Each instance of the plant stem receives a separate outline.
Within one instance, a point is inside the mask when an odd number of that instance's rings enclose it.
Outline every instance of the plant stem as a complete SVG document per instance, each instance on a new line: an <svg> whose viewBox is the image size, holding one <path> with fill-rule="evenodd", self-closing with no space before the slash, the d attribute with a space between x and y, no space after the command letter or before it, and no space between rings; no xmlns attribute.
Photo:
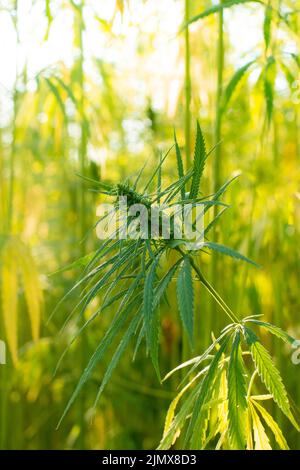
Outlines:
<svg viewBox="0 0 300 470"><path fill-rule="evenodd" d="M220 144L222 133L222 113L221 104L222 92L223 80L224 58L224 33L223 28L224 24L223 17L223 10L220 10L218 17L218 34L217 57L217 90L216 103L215 142L216 148L214 162L214 191L216 192L220 186L221 182L221 144ZM215 206L215 214L216 216L217 206ZM222 5L223 0L219 1Z"/></svg>
<svg viewBox="0 0 300 470"><path fill-rule="evenodd" d="M184 115L185 123L185 161L186 171L190 170L191 164L191 108L191 88L190 57L190 45L189 28L187 25L184 31L185 59L185 80L184 84L185 102L185 117ZM181 357L181 361L184 362L188 354L189 346L187 337L183 333L182 340ZM190 15L189 9L190 5L190 0L184 0L184 22L187 23L189 19Z"/></svg>
<svg viewBox="0 0 300 470"><path fill-rule="evenodd" d="M227 315L233 323L239 323L239 319L225 302L222 298L213 287L207 280L203 275L199 269L195 264L196 263L192 262L192 265L199 278L201 282L206 288L215 300Z"/></svg>
<svg viewBox="0 0 300 470"><path fill-rule="evenodd" d="M191 85L190 62L190 46L189 29L188 25L185 29L185 91L185 142L186 164L186 170L189 170L191 163L191 156L190 152L191 140L191 112L190 108L191 104ZM187 23L189 19L189 0L185 0L185 22Z"/></svg>
<svg viewBox="0 0 300 470"><path fill-rule="evenodd" d="M215 193L221 185L222 163L221 141L222 133L222 113L221 104L223 80L224 56L224 33L223 29L224 25L223 14L223 10L221 9L218 15L218 33L217 56L217 84L216 107L214 141L215 139L216 150L213 169L213 189ZM217 253L214 253L212 257L212 275L211 273L212 284L216 286L218 285L218 262L219 258ZM214 228L213 234L215 243L219 238L219 233L218 228ZM214 205L214 219L217 215L218 211L218 207ZM211 320L213 318L215 311L214 307L212 305ZM224 0L220 0L221 5Z"/></svg>
<svg viewBox="0 0 300 470"><path fill-rule="evenodd" d="M200 281L206 288L215 300L230 319L233 323L240 323L239 319L235 313L229 307L218 293L208 281L204 276L199 268L194 261L194 260L191 255L186 255L180 248L176 248L180 253L183 256L188 256L190 261L191 265L196 273Z"/></svg>
<svg viewBox="0 0 300 470"><path fill-rule="evenodd" d="M15 80L13 92L13 103L12 126L12 138L11 151L9 163L9 182L8 191L7 214L7 220L5 225L6 235L11 235L13 224L13 220L15 176L16 137L16 123L18 100L18 92L17 88L18 82L18 58L17 56L15 68ZM9 386L8 382L9 378L9 374L7 369L10 365L6 364L1 367L0 409L1 413L0 444L0 448L4 450L7 446L8 428L9 404ZM16 35L16 47L18 53L20 41L18 26L18 0L15 0L13 6L14 15L12 17ZM2 324L3 330L4 332L4 324Z"/></svg>
<svg viewBox="0 0 300 470"><path fill-rule="evenodd" d="M12 129L12 138L11 151L9 163L9 180L8 201L7 224L7 231L9 235L12 229L13 223L13 206L14 200L15 178L15 167L16 145L16 120L17 116L18 96L18 91L17 87L18 81L18 58L17 56L15 67L15 81L13 93L13 113L12 120L13 118ZM20 41L18 26L18 0L14 0L14 13L13 20L16 36L16 47L18 53Z"/></svg>
<svg viewBox="0 0 300 470"><path fill-rule="evenodd" d="M258 372L256 368L252 375L249 383L247 395L247 399L249 399L251 396L252 387L255 379L258 374Z"/></svg>
<svg viewBox="0 0 300 470"><path fill-rule="evenodd" d="M87 209L85 187L85 182L84 177L86 176L87 156L87 131L85 113L85 102L84 87L85 83L84 74L84 63L85 59L84 54L84 44L83 40L84 22L83 14L84 4L84 0L82 0L78 7L78 32L80 56L79 59L79 73L80 95L80 117L81 135L79 151L79 158L80 170L82 178L80 180L80 244L81 242L80 255L83 256L86 254L86 245L85 240L87 229L87 221L86 219ZM85 394L84 391L81 395L79 412L80 424L79 446L81 449L85 449L85 433L86 429L85 420ZM86 367L87 351L87 339L85 330L83 330L81 335L80 352L80 356L82 371ZM82 320L84 324L84 317Z"/></svg>

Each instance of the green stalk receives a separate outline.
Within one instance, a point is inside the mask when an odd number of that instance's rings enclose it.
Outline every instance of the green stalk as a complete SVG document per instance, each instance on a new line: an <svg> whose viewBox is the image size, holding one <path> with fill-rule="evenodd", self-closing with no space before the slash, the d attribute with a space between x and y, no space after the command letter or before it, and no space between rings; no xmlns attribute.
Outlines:
<svg viewBox="0 0 300 470"><path fill-rule="evenodd" d="M274 295L275 299L274 306L274 311L273 316L275 324L281 327L281 319L283 308L282 302L282 298L280 286L276 286L276 278L273 282L274 288ZM272 116L273 132L273 163L275 168L278 168L279 164L279 150L278 127L278 123L277 123L275 107L274 107ZM279 31L280 25L280 18L278 17L274 27L272 45L272 53L275 58L278 48L278 40L277 36ZM278 342L273 342L273 345L277 359L278 367L282 368L282 350ZM277 423L282 429L283 423L282 415L280 411L277 406L274 406L274 415ZM278 239L280 239L280 234L276 231L279 230L279 225L275 223L275 234L278 235ZM277 5L278 12L280 11L281 5L281 0L278 0Z"/></svg>
<svg viewBox="0 0 300 470"><path fill-rule="evenodd" d="M191 263L201 282L206 288L225 313L233 323L239 323L239 319L238 318L218 293L203 275L199 269L192 260Z"/></svg>
<svg viewBox="0 0 300 470"><path fill-rule="evenodd" d="M13 226L13 209L15 182L15 167L16 145L16 123L18 100L18 92L17 88L18 78L18 63L16 60L15 81L13 93L13 103L12 126L12 137L11 152L9 162L9 182L7 208L7 220L4 228L8 236L11 234ZM9 406L8 393L9 395L9 386L8 382L9 378L9 374L7 369L10 365L6 364L6 365L1 366L1 383L0 394L1 392L0 401L1 419L0 448L4 450L7 446ZM20 39L18 29L18 0L14 0L13 9L14 13L13 20L16 36L16 48L19 49ZM4 332L4 326L2 323L3 330Z"/></svg>
<svg viewBox="0 0 300 470"><path fill-rule="evenodd" d="M190 61L190 45L189 30L188 25L185 29L184 38L185 36L185 143L186 165L186 170L190 169L191 163L191 154L190 150L191 146L191 112L190 108L191 104L191 84ZM189 19L189 0L185 0L185 23L187 23Z"/></svg>
<svg viewBox="0 0 300 470"><path fill-rule="evenodd" d="M8 194L7 231L10 234L12 229L13 223L13 204L14 200L15 178L15 167L16 145L16 123L18 100L18 91L17 87L18 79L18 62L16 59L15 79L15 83L13 93L13 117L12 138L11 151L9 163L9 185ZM13 20L16 36L16 47L18 52L20 41L18 26L18 0L14 0L14 13Z"/></svg>
<svg viewBox="0 0 300 470"><path fill-rule="evenodd" d="M300 136L299 138L300 130L300 119L299 106L295 106L294 108L295 116L294 124L295 128L295 135L294 140L295 138L296 152L296 161L300 161ZM300 15L295 15L295 27L298 40L297 42L298 54L299 56L300 50L300 21L299 17Z"/></svg>
<svg viewBox="0 0 300 470"><path fill-rule="evenodd" d="M190 262L192 267L196 273L200 281L206 288L211 295L228 317L233 323L240 323L240 321L236 314L234 313L218 293L214 288L208 281L204 276L200 269L196 264L192 256L188 255ZM177 250L182 256L186 256L186 252L185 254L179 247Z"/></svg>
<svg viewBox="0 0 300 470"><path fill-rule="evenodd" d="M221 104L223 81L224 57L224 27L223 10L220 10L218 17L218 33L217 56L217 89L216 104L215 127L215 142L216 148L214 162L214 173L213 177L214 187L214 192L220 187L221 181L221 163L221 147L220 143L222 134L222 115ZM216 216L217 206L215 206L215 214ZM219 1L222 5L223 0Z"/></svg>
<svg viewBox="0 0 300 470"><path fill-rule="evenodd" d="M84 23L83 12L85 1L82 0L78 7L78 27L79 49L80 53L79 62L80 105L80 116L81 136L79 150L79 158L80 172L82 177L80 181L80 256L84 256L86 253L86 246L85 239L87 231L87 209L85 183L84 176L86 176L87 170L87 132L85 114L85 102L84 87L85 83L84 70L84 63L85 59L84 54L84 46L83 39ZM86 425L85 421L86 401L86 395L84 390L81 395L79 410L80 433L79 435L78 444L81 449L85 449L85 441ZM85 330L81 334L80 355L80 359L82 370L86 367L87 357L87 338ZM84 317L81 322L84 323Z"/></svg>
<svg viewBox="0 0 300 470"><path fill-rule="evenodd" d="M214 139L216 147L213 168L213 189L215 193L221 185L222 171L222 150L221 146L222 128L222 112L221 105L223 81L224 57L224 23L223 10L220 10L218 17L218 32L217 55L217 86L216 101L215 122ZM217 253L214 253L212 257L211 276L213 286L218 286L218 262L219 258ZM210 316L211 328L213 319L216 327L218 330L219 323L216 319L215 312L215 307L212 303L211 308L211 314ZM219 231L216 227L213 232L214 241L218 243L219 235ZM214 208L214 217L217 216L218 209L216 205ZM224 0L220 0L221 4Z"/></svg>
<svg viewBox="0 0 300 470"><path fill-rule="evenodd" d="M185 117L184 115L185 123L185 160L186 172L191 168L191 102L191 88L190 55L190 46L189 27L187 26L184 31L185 59L185 81L184 85L185 99ZM184 362L188 356L189 352L189 346L187 337L183 333L182 340L181 357L181 361ZM187 23L190 17L190 9L189 0L185 0L184 7L184 22Z"/></svg>

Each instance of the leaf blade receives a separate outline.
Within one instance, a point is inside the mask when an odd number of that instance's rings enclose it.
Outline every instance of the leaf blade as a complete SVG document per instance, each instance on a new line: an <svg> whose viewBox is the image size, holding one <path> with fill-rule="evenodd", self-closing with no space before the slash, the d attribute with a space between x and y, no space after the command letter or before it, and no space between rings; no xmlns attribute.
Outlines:
<svg viewBox="0 0 300 470"><path fill-rule="evenodd" d="M229 425L228 430L230 442L234 449L244 450L246 446L246 436L245 432L247 423L247 404L246 395L245 370L241 352L240 339L240 331L237 331L234 337L230 357L228 369L228 415Z"/></svg>
<svg viewBox="0 0 300 470"><path fill-rule="evenodd" d="M192 271L190 262L188 257L185 257L181 268L178 275L177 286L177 297L179 309L180 314L183 326L188 336L189 341L191 346L193 346L194 316L193 312L194 308L194 296L192 275Z"/></svg>
<svg viewBox="0 0 300 470"><path fill-rule="evenodd" d="M198 120L197 123L197 127L196 140L194 154L193 175L190 192L189 197L191 200L197 197L199 191L200 183L204 168L207 155L206 151L206 147L203 135Z"/></svg>

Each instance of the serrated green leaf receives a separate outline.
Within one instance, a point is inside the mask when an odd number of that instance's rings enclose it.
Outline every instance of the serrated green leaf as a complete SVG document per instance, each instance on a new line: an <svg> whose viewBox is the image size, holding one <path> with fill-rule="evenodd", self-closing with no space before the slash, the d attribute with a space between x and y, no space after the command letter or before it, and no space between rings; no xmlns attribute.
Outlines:
<svg viewBox="0 0 300 470"><path fill-rule="evenodd" d="M266 409L254 400L251 400L254 406L257 408L268 427L270 428L274 435L276 441L280 448L280 449L285 450L289 450L289 448L284 436L281 430L278 425L273 418L267 411Z"/></svg>
<svg viewBox="0 0 300 470"><path fill-rule="evenodd" d="M158 450L166 450L170 448L174 443L176 439L180 433L183 426L188 416L192 409L198 392L201 385L202 384L198 384L192 391L183 404L179 412L175 417L172 422L171 426L170 426L168 431L161 441L158 447Z"/></svg>
<svg viewBox="0 0 300 470"><path fill-rule="evenodd" d="M84 385L90 377L92 373L96 366L102 358L107 349L111 344L113 340L117 334L124 325L128 317L132 310L140 301L140 297L136 297L123 309L117 314L112 323L110 327L107 331L104 337L97 347L90 359L81 376L68 402L60 419L57 427L59 427L61 423L76 399L81 391Z"/></svg>
<svg viewBox="0 0 300 470"><path fill-rule="evenodd" d="M197 198L199 190L200 183L204 168L207 155L206 152L206 148L205 143L199 123L197 122L197 130L195 148L194 152L193 175L189 197L191 199Z"/></svg>
<svg viewBox="0 0 300 470"><path fill-rule="evenodd" d="M249 322L253 323L261 327L266 329L272 334L284 341L284 342L288 344L292 344L295 342L295 338L292 337L287 333L277 326L271 324L263 321L254 319L250 319Z"/></svg>
<svg viewBox="0 0 300 470"><path fill-rule="evenodd" d="M262 424L260 419L253 406L250 402L249 404L250 410L251 410L252 420L253 430L254 434L255 450L272 450L270 444L268 437Z"/></svg>
<svg viewBox="0 0 300 470"><path fill-rule="evenodd" d="M99 400L99 399L112 374L129 342L134 333L140 319L141 314L137 314L131 321L129 326L122 338L111 360L102 380L101 385L99 389L94 403L94 408Z"/></svg>
<svg viewBox="0 0 300 470"><path fill-rule="evenodd" d="M216 378L216 374L219 362L225 350L228 343L229 337L225 337L219 349L214 356L212 360L207 373L201 384L197 398L194 407L187 432L186 431L185 441L186 445L190 440L190 447L195 449L195 443L197 448L197 446L199 435L199 429L197 425L198 419L201 419L201 414L202 408L207 401L209 400L211 391Z"/></svg>
<svg viewBox="0 0 300 470"><path fill-rule="evenodd" d="M240 343L240 331L237 331L235 334L231 351L228 369L228 374L227 378L228 384L228 416L229 426L228 430L230 443L235 450L244 450L246 446L246 439L247 411L245 372Z"/></svg>
<svg viewBox="0 0 300 470"><path fill-rule="evenodd" d="M155 289L154 294L153 304L155 309L159 304L159 303L166 291L168 286L172 280L175 274L181 260L179 260L170 268L164 276L158 283Z"/></svg>
<svg viewBox="0 0 300 470"><path fill-rule="evenodd" d="M194 305L194 296L192 275L192 271L190 262L188 257L185 257L182 265L178 275L177 286L177 297L179 309L180 314L183 326L187 333L191 347L193 344L194 315L193 313Z"/></svg>
<svg viewBox="0 0 300 470"><path fill-rule="evenodd" d="M245 336L251 352L252 357L260 377L268 390L272 395L274 400L282 411L296 428L299 429L299 428L291 412L290 406L286 390L279 372L275 366L268 352L260 342L254 332L245 326Z"/></svg>
<svg viewBox="0 0 300 470"><path fill-rule="evenodd" d="M245 256L234 250L224 245L212 242L205 242L201 244L200 248L207 248L221 253L236 259L244 261L257 267L259 267L259 265Z"/></svg>
<svg viewBox="0 0 300 470"><path fill-rule="evenodd" d="M181 153L177 140L175 130L174 131L174 136L176 155L177 163L177 167L178 175L179 179L182 179L184 176L184 170L182 158ZM181 192L181 199L184 200L185 198L185 184L183 184L180 190Z"/></svg>

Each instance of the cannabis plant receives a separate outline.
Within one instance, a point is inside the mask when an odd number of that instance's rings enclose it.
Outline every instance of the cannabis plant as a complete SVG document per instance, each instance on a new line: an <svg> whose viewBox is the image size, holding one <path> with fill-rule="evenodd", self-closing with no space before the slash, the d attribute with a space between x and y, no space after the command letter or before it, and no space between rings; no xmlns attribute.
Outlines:
<svg viewBox="0 0 300 470"><path fill-rule="evenodd" d="M230 322L220 335L203 354L179 366L166 377L179 369L190 366L185 385L170 406L166 420L164 436L160 445L160 449L167 449L173 444L180 433L185 429L184 447L204 448L209 445L235 449L270 448L270 443L262 423L261 416L274 435L281 448L287 448L287 444L277 424L261 403L265 400L273 399L282 411L298 429L290 408L286 391L279 374L270 356L251 327L258 326L266 329L284 341L292 344L294 340L280 329L253 316L241 319L229 307L206 278L201 267L201 254L211 250L256 265L250 259L226 246L209 241L209 234L227 207L221 198L236 175L213 194L206 197L201 194L201 180L208 154L200 127L197 122L197 129L193 167L185 174L180 149L175 136L175 150L178 173L176 181L164 188L162 182L162 167L171 149L162 158L142 189L139 189L143 168L134 182L126 181L114 186L103 182L99 183L98 191L113 200L113 209L117 206L119 197L127 197L128 212L135 204L143 204L148 214L153 206L158 203L164 207L176 206L182 212L189 203L192 212L201 207L203 217L211 207L221 207L216 216L203 226L202 237L195 247L185 235L177 237L175 217L173 213L169 237L163 237L160 226L156 237L139 236L123 239L120 234L125 228L136 227L137 215L132 215L125 221L119 216L117 227L95 252L78 261L85 266L84 274L72 290L82 287L82 295L78 305L80 318L96 297L101 295L101 306L81 326L74 340L110 307L115 311L108 329L92 355L64 411L63 418L116 337L121 333L123 337L116 348L100 385L95 401L95 406L130 341L134 339L136 343L134 356L144 340L159 381L161 376L159 364L160 304L167 301L168 287L172 281L176 281L179 312L184 332L192 346L194 342L194 283L200 282L219 305ZM268 390L268 394L254 395L253 388L257 374ZM98 223L106 219L108 224L113 210L103 215ZM169 266L167 258L172 251L173 264ZM179 399L182 403L180 411L175 415ZM193 225L197 222L194 216Z"/></svg>

